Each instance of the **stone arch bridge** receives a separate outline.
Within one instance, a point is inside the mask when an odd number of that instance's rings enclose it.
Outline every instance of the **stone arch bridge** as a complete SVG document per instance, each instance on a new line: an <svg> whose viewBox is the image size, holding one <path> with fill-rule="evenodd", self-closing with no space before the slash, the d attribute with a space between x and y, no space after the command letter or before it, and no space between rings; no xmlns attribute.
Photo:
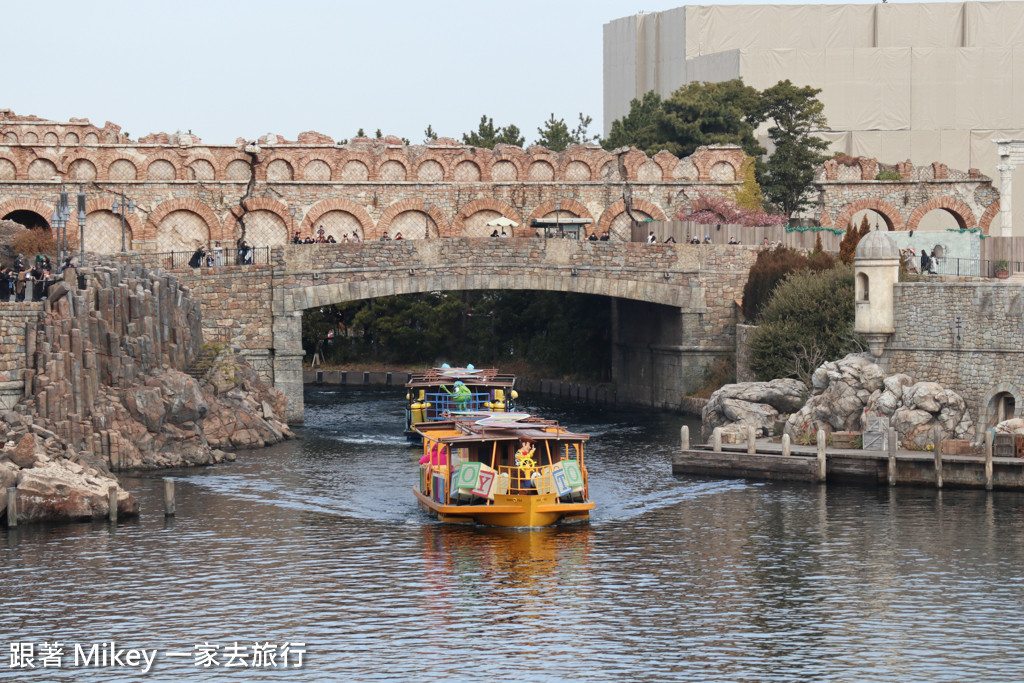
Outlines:
<svg viewBox="0 0 1024 683"><path fill-rule="evenodd" d="M173 271L202 301L204 337L236 346L266 379L285 392L289 400L289 421L302 421L303 407L301 317L305 309L368 298L444 290L525 289L584 293L609 297L613 350L613 376L620 396L637 403L661 407L679 407L682 395L698 386L708 365L735 350L736 305L756 253L752 248L705 245L680 245L598 242L534 238L453 238L335 245L290 245L273 249L269 266L230 266ZM124 258L163 268L159 258L136 254Z"/></svg>

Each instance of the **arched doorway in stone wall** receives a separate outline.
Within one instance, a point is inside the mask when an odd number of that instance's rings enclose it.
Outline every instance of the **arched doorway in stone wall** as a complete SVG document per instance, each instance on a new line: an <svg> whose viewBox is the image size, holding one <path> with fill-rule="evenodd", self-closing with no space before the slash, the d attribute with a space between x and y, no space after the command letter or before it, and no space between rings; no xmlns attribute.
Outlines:
<svg viewBox="0 0 1024 683"><path fill-rule="evenodd" d="M196 213L184 209L173 211L162 219L156 230L156 251L159 253L189 251L193 251L199 246L209 245L210 237L209 227L202 217Z"/></svg>
<svg viewBox="0 0 1024 683"><path fill-rule="evenodd" d="M502 216L498 211L487 209L483 209L475 212L465 218L464 225L463 236L468 237L485 237L490 236L495 229L493 226L486 226L487 223ZM506 232L510 237L513 233L511 228L506 228ZM498 229L499 235L502 230Z"/></svg>
<svg viewBox="0 0 1024 683"><path fill-rule="evenodd" d="M928 232L944 232L948 230L952 230L961 229L967 227L962 218L958 215L945 209L938 208L930 211L923 216L914 229L919 231Z"/></svg>
<svg viewBox="0 0 1024 683"><path fill-rule="evenodd" d="M988 430L1001 422L1018 416L1018 405L1017 398L1011 391L998 391L991 396L985 408L985 421L984 428Z"/></svg>
<svg viewBox="0 0 1024 683"><path fill-rule="evenodd" d="M400 232L403 239L424 239L427 234L428 228L434 234L437 229L429 215L421 210L408 210L400 213L394 217L387 229L389 236L394 239Z"/></svg>
<svg viewBox="0 0 1024 683"><path fill-rule="evenodd" d="M624 211L614 218L609 226L610 239L614 241L624 241L629 242L632 238L632 221L628 213ZM634 208L631 213L642 221L652 217L647 213Z"/></svg>
<svg viewBox="0 0 1024 683"><path fill-rule="evenodd" d="M867 217L869 227L873 231L879 230L884 231L892 231L894 228L892 221L884 214L872 209L863 209L856 212L847 226L836 226L845 229L851 228L859 230L864 218Z"/></svg>
<svg viewBox="0 0 1024 683"><path fill-rule="evenodd" d="M11 212L1 217L4 220L10 220L20 224L28 228L50 228L48 220L36 212L29 210L20 209Z"/></svg>
<svg viewBox="0 0 1024 683"><path fill-rule="evenodd" d="M108 254L121 252L121 217L109 210L91 211L87 216L84 232L85 250L91 253ZM79 249L79 244L81 232L76 222L69 222L67 236L69 248L74 251ZM132 230L127 220L124 225L125 235L125 249L132 250Z"/></svg>
<svg viewBox="0 0 1024 683"><path fill-rule="evenodd" d="M283 246L289 242L288 229L283 219L274 212L266 210L255 210L245 214L244 219L246 230L246 241L249 246L256 247L272 247ZM236 239L240 237L240 227L235 226Z"/></svg>
<svg viewBox="0 0 1024 683"><path fill-rule="evenodd" d="M346 235L350 238L354 233L364 240L362 225L357 217L348 211L340 210L332 210L324 213L315 221L312 230L312 235L316 239L319 229L323 227L325 238L332 235L337 242L343 242Z"/></svg>

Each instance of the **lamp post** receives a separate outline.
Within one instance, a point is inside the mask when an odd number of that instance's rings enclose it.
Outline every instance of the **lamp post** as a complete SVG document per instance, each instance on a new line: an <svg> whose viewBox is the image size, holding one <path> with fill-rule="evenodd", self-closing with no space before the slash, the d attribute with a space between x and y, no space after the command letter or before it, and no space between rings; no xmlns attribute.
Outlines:
<svg viewBox="0 0 1024 683"><path fill-rule="evenodd" d="M425 215L425 239L428 239L430 236L429 231L430 221L430 217L429 212L431 208L431 204L428 200L424 200L423 208Z"/></svg>
<svg viewBox="0 0 1024 683"><path fill-rule="evenodd" d="M85 265L84 253L85 255L84 244L84 231L86 220L86 197L81 184L77 196L78 221L80 228L80 259L79 268Z"/></svg>
<svg viewBox="0 0 1024 683"><path fill-rule="evenodd" d="M68 204L68 195L62 183L58 204L50 220L52 226L56 231L58 255L58 267L63 267L64 257L64 251L66 247L66 226L70 216L70 212Z"/></svg>
<svg viewBox="0 0 1024 683"><path fill-rule="evenodd" d="M561 210L561 200L556 198L554 206L555 212L554 218L555 220L556 231L559 237L563 237L560 225L559 217L559 213Z"/></svg>
<svg viewBox="0 0 1024 683"><path fill-rule="evenodd" d="M134 213L135 207L134 201L129 198L127 200L122 190L119 195L120 201L115 197L112 206L112 212L119 215L121 219L121 251L126 252L125 221L125 215Z"/></svg>

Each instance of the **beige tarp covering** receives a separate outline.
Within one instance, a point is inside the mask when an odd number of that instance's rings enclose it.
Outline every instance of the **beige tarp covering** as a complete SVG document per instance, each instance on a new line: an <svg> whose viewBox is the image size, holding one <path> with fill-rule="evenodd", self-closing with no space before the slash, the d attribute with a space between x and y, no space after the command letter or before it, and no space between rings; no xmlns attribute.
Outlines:
<svg viewBox="0 0 1024 683"><path fill-rule="evenodd" d="M687 6L686 56L690 58L730 49L746 49L764 47L815 49L866 46L872 46L874 38L874 7L870 5L715 5L711 6Z"/></svg>
<svg viewBox="0 0 1024 683"><path fill-rule="evenodd" d="M831 130L823 134L837 152L875 157L887 163L910 159L918 166L940 161L955 169L978 168L999 184L995 138L1024 138L1024 2L1013 2L885 3L858 5L739 5L693 6L617 20L605 25L605 132L613 120L627 114L630 100L653 88L665 97L688 80L717 81L738 77L761 90L783 79L824 89L820 95ZM1018 195L1014 212L1016 229L1024 235L1024 169L1018 168L1013 175ZM685 67L678 64L685 53Z"/></svg>

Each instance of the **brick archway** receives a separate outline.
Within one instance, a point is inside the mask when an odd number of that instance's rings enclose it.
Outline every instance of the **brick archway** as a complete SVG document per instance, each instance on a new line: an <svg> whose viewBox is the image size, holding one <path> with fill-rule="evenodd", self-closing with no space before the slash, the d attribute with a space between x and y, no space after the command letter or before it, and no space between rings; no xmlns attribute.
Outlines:
<svg viewBox="0 0 1024 683"><path fill-rule="evenodd" d="M155 240L158 227L163 219L172 212L180 210L188 211L199 215L206 224L211 240L221 239L213 236L222 234L221 222L208 206L194 199L178 198L161 203L151 212L141 233L136 239Z"/></svg>
<svg viewBox="0 0 1024 683"><path fill-rule="evenodd" d="M603 232L609 230L612 222L620 215L625 212L625 205L624 200L619 200L613 204L603 212L597 226L598 231ZM661 208L649 201L641 199L634 199L631 207L635 210L644 212L656 220L667 220L666 214Z"/></svg>
<svg viewBox="0 0 1024 683"><path fill-rule="evenodd" d="M993 220L1000 213L1000 202L998 199L988 206L981 217L978 222L978 226L981 230L983 234L991 234L990 231L991 224Z"/></svg>
<svg viewBox="0 0 1024 683"><path fill-rule="evenodd" d="M173 180L183 180L183 175L182 166L180 157L168 151L160 151L146 156L141 165L137 164L137 171L141 171L142 176L142 180L149 180L149 169L152 164L157 161L162 160L169 162L174 169L174 176Z"/></svg>
<svg viewBox="0 0 1024 683"><path fill-rule="evenodd" d="M489 210L497 212L509 219L519 223L522 229L522 220L519 213L511 206L504 202L491 198L486 198L473 201L463 207L455 217L452 223L452 232L453 236L463 237L465 229L465 220L476 212Z"/></svg>
<svg viewBox="0 0 1024 683"><path fill-rule="evenodd" d="M424 212L423 201L419 199L411 198L397 202L388 207L384 212L378 222L373 236L366 239L378 239L383 232L388 230L395 217L404 212L409 211ZM434 222L437 228L440 237L452 237L452 227L436 205L432 203L427 213Z"/></svg>
<svg viewBox="0 0 1024 683"><path fill-rule="evenodd" d="M290 238L293 228L294 221L288 211L288 207L280 201L263 197L255 197L245 200L245 206L246 212L265 211L271 212L281 218L286 228L287 234ZM215 240L230 241L235 241L235 230L238 223L238 218L243 215L241 207L235 205L224 219L221 237L210 237Z"/></svg>
<svg viewBox="0 0 1024 683"><path fill-rule="evenodd" d="M53 205L49 205L39 200L26 198L19 198L0 203L0 219L13 212L21 210L34 212L40 216L49 227L50 225L50 219L56 209ZM72 196L71 200L73 203L74 199Z"/></svg>
<svg viewBox="0 0 1024 683"><path fill-rule="evenodd" d="M898 209L886 201L875 198L866 198L852 202L844 207L835 220L834 227L847 230L854 215L859 211L869 209L874 211L883 217L889 230L900 231L907 229Z"/></svg>
<svg viewBox="0 0 1024 683"><path fill-rule="evenodd" d="M351 214L359 221L364 239L370 239L370 235L374 233L374 221L364 207L348 199L338 199L322 200L309 209L299 227L301 233L312 235L315 223L325 214L331 211L342 211ZM291 221L286 221L286 225L291 225Z"/></svg>
<svg viewBox="0 0 1024 683"><path fill-rule="evenodd" d="M584 205L574 200L562 198L561 200L549 200L541 204L532 211L527 220L527 226L534 219L541 218L550 213L556 211L555 202L560 201L561 205L560 211L569 211L580 218L586 218L593 219L593 217Z"/></svg>
<svg viewBox="0 0 1024 683"><path fill-rule="evenodd" d="M324 182L334 180L336 172L336 167L337 159L335 154L318 151L306 155L296 160L295 167L295 180L311 180L307 177L307 169L310 164L315 161L319 161L325 164L328 168L329 176Z"/></svg>
<svg viewBox="0 0 1024 683"><path fill-rule="evenodd" d="M215 166L215 177L221 181L242 182L247 181L228 179L228 169L231 163L237 160L242 161L248 166L255 166L251 171L257 181L265 180L265 170L260 162L253 164L253 160L249 155L242 152L235 152L226 156L222 157L219 165Z"/></svg>
<svg viewBox="0 0 1024 683"><path fill-rule="evenodd" d="M595 167L591 160L587 155L576 153L565 153L560 164L556 168L556 178L565 179L568 166L574 162L579 162L586 166L589 170L589 177L582 179L584 182L593 180L599 173L600 166Z"/></svg>
<svg viewBox="0 0 1024 683"><path fill-rule="evenodd" d="M89 215L95 212L112 212L112 205L113 199L109 198L93 198L86 201L86 211L87 221ZM143 230L143 225L142 221L137 213L125 214L125 222L129 228L132 239L138 239Z"/></svg>
<svg viewBox="0 0 1024 683"><path fill-rule="evenodd" d="M944 210L955 218L960 228L973 228L977 227L973 211L963 202L952 196L935 197L920 205L912 211L907 221L907 230L916 230L921 219L932 210Z"/></svg>
<svg viewBox="0 0 1024 683"><path fill-rule="evenodd" d="M195 182L204 182L201 180L194 180L192 177L192 164L198 161L205 161L209 163L213 170L213 180L221 180L222 176L219 175L220 171L220 164L216 158L211 154L203 152L194 152L185 159L182 165L182 174L188 180Z"/></svg>

